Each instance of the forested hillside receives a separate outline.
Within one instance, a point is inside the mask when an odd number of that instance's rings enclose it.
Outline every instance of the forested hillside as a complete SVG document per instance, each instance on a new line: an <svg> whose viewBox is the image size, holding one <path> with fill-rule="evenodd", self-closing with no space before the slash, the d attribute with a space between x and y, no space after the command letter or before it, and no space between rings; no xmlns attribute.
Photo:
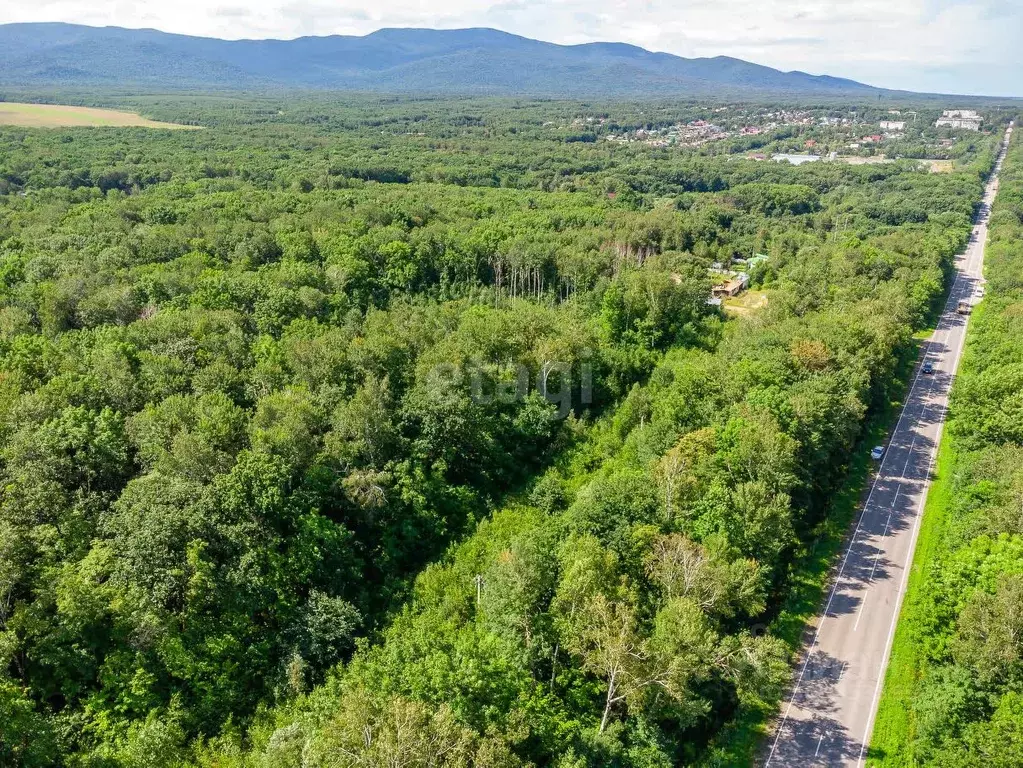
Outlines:
<svg viewBox="0 0 1023 768"><path fill-rule="evenodd" d="M987 293L972 319L961 371L953 392L948 424L950 443L939 464L939 491L931 496L924 547L915 565L921 571L907 598L881 720L885 725L874 748L879 763L886 766L931 765L955 768L980 765L1015 766L1023 759L1023 471L1023 347L1020 340L1023 314L1023 148L1018 128L1001 176L1001 185L992 215L986 263Z"/></svg>
<svg viewBox="0 0 1023 768"><path fill-rule="evenodd" d="M380 126L416 120L416 104L316 107L316 119L267 123L263 106L241 100L164 102L159 114L177 121L202 110L204 131L0 129L0 766L234 766L409 765L665 766L716 760L728 729L775 706L794 649L770 627L800 575L792 566L815 542L865 421L898 390L898 364L940 300L956 253L965 241L997 136L970 136L952 174L928 174L914 165L790 167L698 152L659 153L574 142L536 129L565 105L502 105L493 120L465 121L462 103L431 108L419 131L382 134ZM707 303L712 281L756 252L767 256L749 273L765 301L740 316Z"/></svg>
<svg viewBox="0 0 1023 768"><path fill-rule="evenodd" d="M247 90L277 88L422 94L429 93L483 95L516 94L555 97L651 97L657 95L699 97L728 94L761 99L766 93L808 96L858 96L895 93L842 78L781 71L729 57L689 59L615 42L563 46L491 29L382 29L364 36L304 37L292 40L228 40L171 34L151 29L131 29L52 23L0 24L0 81L3 85L140 87L165 90Z"/></svg>

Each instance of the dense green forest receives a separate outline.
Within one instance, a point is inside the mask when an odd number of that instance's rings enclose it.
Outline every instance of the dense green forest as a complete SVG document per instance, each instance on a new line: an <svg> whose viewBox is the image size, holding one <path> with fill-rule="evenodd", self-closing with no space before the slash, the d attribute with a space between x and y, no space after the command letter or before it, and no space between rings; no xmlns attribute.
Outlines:
<svg viewBox="0 0 1023 768"><path fill-rule="evenodd" d="M927 174L910 165L790 167L698 152L659 153L576 141L536 128L578 107L563 104L299 103L295 121L267 120L264 101L164 98L151 115L206 124L204 131L0 129L0 766L664 765L727 760L720 741L737 720L773 711L795 650L769 630L797 575L790 566L813 541L867 419L898 390L898 364L941 300L992 163L998 136L971 136L953 174ZM709 304L712 263L739 266L755 252L767 255L750 273L767 304L740 317ZM402 123L426 108L423 131L380 131L381 112ZM1007 204L998 230L1010 240Z"/></svg>
<svg viewBox="0 0 1023 768"><path fill-rule="evenodd" d="M1018 766L1023 758L1023 477L1023 347L1019 338L1023 312L1023 146L1018 131L1002 171L1000 189L993 209L986 266L987 292L971 323L967 345L949 410L949 443L939 466L940 491L929 511L927 545L918 561L925 577L909 593L902 620L905 639L898 643L884 716L891 724L875 749L885 765Z"/></svg>

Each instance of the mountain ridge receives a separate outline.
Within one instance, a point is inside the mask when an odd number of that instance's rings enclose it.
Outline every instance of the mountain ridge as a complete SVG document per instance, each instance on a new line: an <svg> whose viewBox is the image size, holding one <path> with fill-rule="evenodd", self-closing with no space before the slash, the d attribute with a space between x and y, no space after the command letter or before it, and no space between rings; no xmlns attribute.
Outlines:
<svg viewBox="0 0 1023 768"><path fill-rule="evenodd" d="M732 57L686 58L625 43L599 42L563 46L489 28L442 30L415 28L383 28L364 36L305 36L288 40L266 39L227 40L121 27L97 27L60 23L22 23L0 25L0 85L127 86L237 90L268 87L303 88L317 90L557 96L698 96L724 92L749 95L759 91L827 96L892 92L844 78L796 71L785 72Z"/></svg>

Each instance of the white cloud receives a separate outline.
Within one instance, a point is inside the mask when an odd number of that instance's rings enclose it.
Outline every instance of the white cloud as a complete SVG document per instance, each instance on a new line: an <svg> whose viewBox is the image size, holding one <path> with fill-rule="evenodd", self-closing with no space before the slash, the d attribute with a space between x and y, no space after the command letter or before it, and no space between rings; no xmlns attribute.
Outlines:
<svg viewBox="0 0 1023 768"><path fill-rule="evenodd" d="M685 56L731 55L776 67L851 77L887 87L1013 95L1023 95L1023 62L1018 54L1018 38L1023 29L1023 4L1018 0L696 0L503 0L492 2L473 0L378 0L371 4L358 0L137 0L5 0L0 8L0 23L20 21L60 21L132 27L154 27L165 31L232 38L343 34L364 34L386 26L458 27L489 26L535 38L566 44L603 40L619 41Z"/></svg>

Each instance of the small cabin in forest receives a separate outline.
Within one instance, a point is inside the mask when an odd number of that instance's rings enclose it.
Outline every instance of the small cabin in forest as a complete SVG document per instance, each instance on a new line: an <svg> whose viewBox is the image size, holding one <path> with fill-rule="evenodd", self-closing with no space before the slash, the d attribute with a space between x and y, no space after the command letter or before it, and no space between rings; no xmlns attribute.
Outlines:
<svg viewBox="0 0 1023 768"><path fill-rule="evenodd" d="M749 276L745 273L739 273L724 283L716 286L712 290L712 295L716 298L734 297L739 295L748 287L749 281Z"/></svg>

